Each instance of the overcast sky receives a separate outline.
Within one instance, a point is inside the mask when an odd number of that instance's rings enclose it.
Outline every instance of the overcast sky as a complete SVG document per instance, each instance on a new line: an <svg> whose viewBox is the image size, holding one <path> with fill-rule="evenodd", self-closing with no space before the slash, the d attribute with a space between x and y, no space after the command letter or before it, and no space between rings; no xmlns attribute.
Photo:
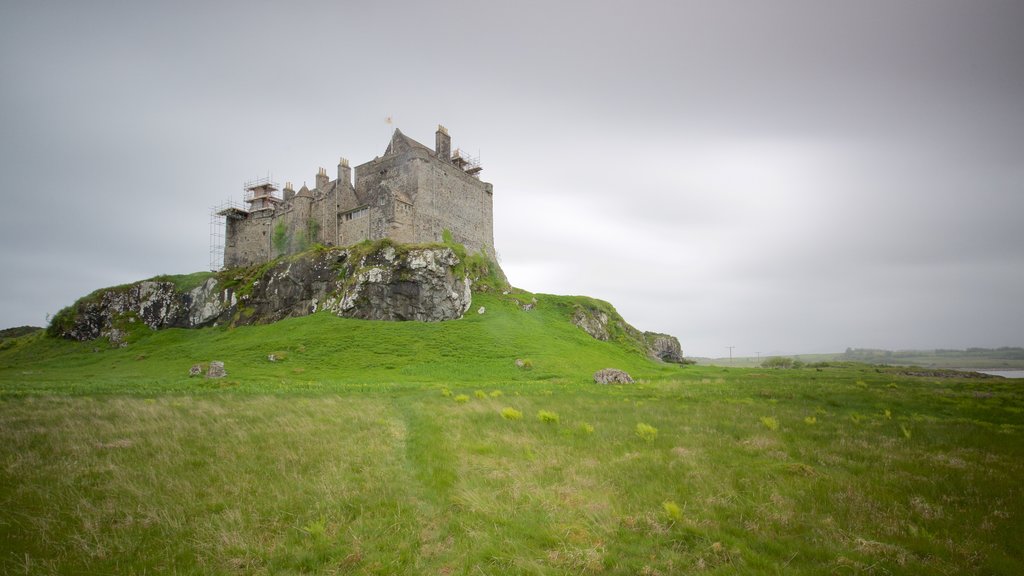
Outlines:
<svg viewBox="0 0 1024 576"><path fill-rule="evenodd" d="M46 323L46 316L96 288L209 267L209 208L228 199L240 200L242 181L270 173L276 180L313 183L318 166L333 172L340 155L357 165L383 153L394 126L431 147L437 123L448 126L454 145L482 155L483 179L494 184L495 240L503 267L514 285L536 292L589 295L610 301L635 327L677 335L687 355L736 355L841 351L847 347L912 348L1024 345L1024 1L975 0L552 2L60 2L11 0L0 3L0 278L0 327Z"/></svg>

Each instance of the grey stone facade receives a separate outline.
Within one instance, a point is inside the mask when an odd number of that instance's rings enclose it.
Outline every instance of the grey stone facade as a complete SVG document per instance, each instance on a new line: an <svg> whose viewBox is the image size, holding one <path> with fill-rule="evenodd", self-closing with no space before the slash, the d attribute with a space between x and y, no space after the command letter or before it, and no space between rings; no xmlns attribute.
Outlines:
<svg viewBox="0 0 1024 576"><path fill-rule="evenodd" d="M277 188L267 180L247 184L246 197L247 209L230 208L219 213L226 217L224 267L229 268L263 263L281 255L300 251L312 243L334 246L347 246L366 240L389 238L401 243L441 242L445 230L450 231L453 240L464 245L469 253L483 253L494 257L493 222L493 186L477 178L481 167L459 151L451 152L451 138L443 127L439 125L433 150L395 130L384 155L355 167L354 183L348 161L343 158L338 165L336 180L330 180L325 169L318 170L313 189L304 186L296 192L290 184L285 185L282 196L277 196Z"/></svg>

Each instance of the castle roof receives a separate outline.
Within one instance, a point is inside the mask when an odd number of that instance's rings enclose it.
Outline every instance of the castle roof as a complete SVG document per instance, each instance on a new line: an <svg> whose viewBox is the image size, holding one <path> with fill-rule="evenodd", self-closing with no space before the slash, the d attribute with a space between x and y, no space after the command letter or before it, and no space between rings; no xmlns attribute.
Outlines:
<svg viewBox="0 0 1024 576"><path fill-rule="evenodd" d="M401 152L410 149L418 148L433 154L434 150L422 144L403 134L397 127L394 132L391 140L385 152L385 155Z"/></svg>

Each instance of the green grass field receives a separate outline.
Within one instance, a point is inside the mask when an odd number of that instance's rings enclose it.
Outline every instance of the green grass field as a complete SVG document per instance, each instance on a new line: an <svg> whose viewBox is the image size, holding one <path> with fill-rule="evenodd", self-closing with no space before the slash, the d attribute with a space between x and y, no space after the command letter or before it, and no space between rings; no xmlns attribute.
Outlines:
<svg viewBox="0 0 1024 576"><path fill-rule="evenodd" d="M133 331L128 348L52 340L35 333L0 345L0 573L7 574L906 574L1024 574L1024 382L999 379L968 380L907 377L866 366L778 371L656 364L617 343L595 341L568 321L572 298L538 296L538 308L527 313L500 295L479 295L463 320L434 324L365 322L318 315L271 325L231 329ZM642 381L632 386L598 386L589 377L603 367L624 368ZM186 376L191 364L223 359L229 374L218 381ZM515 367L516 358L529 360L530 369Z"/></svg>

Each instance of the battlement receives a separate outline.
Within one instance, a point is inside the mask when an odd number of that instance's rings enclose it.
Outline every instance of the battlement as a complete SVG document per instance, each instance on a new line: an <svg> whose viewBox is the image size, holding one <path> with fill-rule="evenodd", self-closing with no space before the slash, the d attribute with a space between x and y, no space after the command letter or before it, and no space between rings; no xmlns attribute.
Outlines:
<svg viewBox="0 0 1024 576"><path fill-rule="evenodd" d="M435 134L435 145L432 149L395 130L383 155L352 168L345 157L339 159L336 179L331 180L326 169L319 167L314 178L315 188L304 186L296 192L290 181L282 189L268 176L244 182L243 194L246 210L236 206L220 207L211 213L223 224L216 235L223 244L223 267L247 266L269 261L279 256L300 251L313 244L345 246L369 239L391 238L402 243L441 242L447 232L471 253L494 254L492 185L480 180L481 165L478 158L459 148L452 151L450 134L440 124Z"/></svg>

